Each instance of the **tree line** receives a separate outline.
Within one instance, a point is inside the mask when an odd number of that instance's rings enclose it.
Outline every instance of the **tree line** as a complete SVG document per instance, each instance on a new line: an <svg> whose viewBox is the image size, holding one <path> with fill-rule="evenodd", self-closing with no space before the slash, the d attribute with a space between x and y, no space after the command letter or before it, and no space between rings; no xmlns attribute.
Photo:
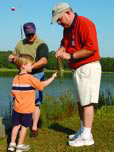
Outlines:
<svg viewBox="0 0 114 152"><path fill-rule="evenodd" d="M16 68L14 64L9 63L8 58L8 56L13 52L9 50L10 51L0 51L0 68L5 68L12 69ZM102 71L105 72L114 72L114 58L110 57L101 57L101 60L100 60L102 67ZM55 51L51 51L50 53L49 51L48 64L44 67L47 69L52 70L57 69L57 61L54 56L55 55ZM64 60L63 62L62 60L63 69L69 69L67 62Z"/></svg>

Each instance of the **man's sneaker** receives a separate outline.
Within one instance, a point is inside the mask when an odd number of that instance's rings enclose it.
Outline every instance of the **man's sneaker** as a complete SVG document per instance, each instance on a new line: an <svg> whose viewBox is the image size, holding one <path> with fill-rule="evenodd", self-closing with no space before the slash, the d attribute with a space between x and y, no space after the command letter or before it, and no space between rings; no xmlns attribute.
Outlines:
<svg viewBox="0 0 114 152"><path fill-rule="evenodd" d="M80 130L75 133L76 134L69 135L69 140L74 140L80 136L80 134L84 131Z"/></svg>
<svg viewBox="0 0 114 152"><path fill-rule="evenodd" d="M22 146L17 146L16 148L16 152L22 152L27 151L31 148L29 147L31 146L23 144Z"/></svg>
<svg viewBox="0 0 114 152"><path fill-rule="evenodd" d="M95 144L94 143L94 141L92 135L88 138L86 138L81 134L80 136L72 141L69 141L69 145L73 147L79 147L87 145L85 146L87 146Z"/></svg>
<svg viewBox="0 0 114 152"><path fill-rule="evenodd" d="M8 151L13 152L14 152L16 148L16 144L10 143L8 149Z"/></svg>

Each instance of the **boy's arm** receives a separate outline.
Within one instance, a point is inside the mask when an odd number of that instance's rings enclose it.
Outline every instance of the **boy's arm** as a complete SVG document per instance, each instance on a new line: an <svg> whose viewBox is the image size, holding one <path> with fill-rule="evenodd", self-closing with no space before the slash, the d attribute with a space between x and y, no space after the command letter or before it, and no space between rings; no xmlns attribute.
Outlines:
<svg viewBox="0 0 114 152"><path fill-rule="evenodd" d="M40 81L40 80L36 78L31 75L30 76L30 81L32 86L37 89L41 91L45 88L44 87L48 86L54 79L56 77L57 73L54 73L50 79L49 77L49 79L44 81Z"/></svg>
<svg viewBox="0 0 114 152"><path fill-rule="evenodd" d="M57 78L57 72L55 73L51 76L52 77L44 81L41 81L41 84L45 85L43 86L45 87L49 85L55 78L56 76Z"/></svg>

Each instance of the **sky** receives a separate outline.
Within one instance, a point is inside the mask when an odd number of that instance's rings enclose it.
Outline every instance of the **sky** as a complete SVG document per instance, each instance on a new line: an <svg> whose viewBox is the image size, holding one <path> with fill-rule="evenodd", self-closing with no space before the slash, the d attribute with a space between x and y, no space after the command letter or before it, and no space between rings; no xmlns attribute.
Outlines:
<svg viewBox="0 0 114 152"><path fill-rule="evenodd" d="M36 26L37 30L37 35L43 40L47 43L50 51L54 50L55 51L59 48L60 42L62 38L63 32L63 28L56 23L54 24L50 24L51 20L51 16L52 8L57 4L61 2L65 2L69 4L72 8L74 12L81 16L84 16L90 19L95 23L97 31L99 46L101 57L114 57L114 0L108 0L110 1L104 0L62 0L64 1L58 0L40 0L42 1L36 0L0 0L0 51L5 51L12 50L15 48L16 44L21 38L21 31L20 29L23 24L27 22L34 22ZM16 9L15 11L11 11L12 6L13 7L17 8ZM23 36L24 38L24 33Z"/></svg>

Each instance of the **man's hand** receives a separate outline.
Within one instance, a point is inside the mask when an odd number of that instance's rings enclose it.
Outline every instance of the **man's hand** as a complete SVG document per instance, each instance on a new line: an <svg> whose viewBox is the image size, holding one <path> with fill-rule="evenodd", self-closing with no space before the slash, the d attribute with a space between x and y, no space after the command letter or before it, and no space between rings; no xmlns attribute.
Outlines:
<svg viewBox="0 0 114 152"><path fill-rule="evenodd" d="M61 59L64 51L65 53L65 48L63 47L61 47L56 51L55 56L56 58L61 57Z"/></svg>
<svg viewBox="0 0 114 152"><path fill-rule="evenodd" d="M9 62L14 63L16 59L16 56L11 54L10 56L9 54L8 60Z"/></svg>
<svg viewBox="0 0 114 152"><path fill-rule="evenodd" d="M63 52L62 56L61 57L61 58L66 60L70 60L70 54L66 52Z"/></svg>

